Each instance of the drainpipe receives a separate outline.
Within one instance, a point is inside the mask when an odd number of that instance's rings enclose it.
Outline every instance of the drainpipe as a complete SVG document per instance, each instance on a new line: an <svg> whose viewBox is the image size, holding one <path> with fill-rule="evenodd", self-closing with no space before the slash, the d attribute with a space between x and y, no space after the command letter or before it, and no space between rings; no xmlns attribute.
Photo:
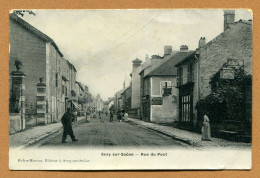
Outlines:
<svg viewBox="0 0 260 178"><path fill-rule="evenodd" d="M199 101L201 97L200 94L200 60L195 53L195 57L197 60L197 85L198 97L198 101ZM199 127L198 114L197 112L196 125L197 129Z"/></svg>
<svg viewBox="0 0 260 178"><path fill-rule="evenodd" d="M200 63L199 59L196 55L195 53L195 57L197 60L197 86L198 96L198 100L200 100L200 86L199 88L200 84L200 79L199 81L200 77Z"/></svg>

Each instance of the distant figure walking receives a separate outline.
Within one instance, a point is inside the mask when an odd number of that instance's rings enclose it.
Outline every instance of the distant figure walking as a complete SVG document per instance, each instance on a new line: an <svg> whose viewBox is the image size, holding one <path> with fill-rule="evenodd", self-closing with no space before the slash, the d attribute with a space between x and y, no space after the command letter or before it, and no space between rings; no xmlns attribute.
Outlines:
<svg viewBox="0 0 260 178"><path fill-rule="evenodd" d="M119 121L120 123L121 121L121 116L122 118L121 113L119 110L117 113L117 118Z"/></svg>
<svg viewBox="0 0 260 178"><path fill-rule="evenodd" d="M67 135L71 135L70 136L73 142L79 141L75 138L72 128L72 123L75 119L75 116L71 113L70 108L67 108L67 112L63 115L61 120L63 125L64 130L62 139L62 143L66 143L66 139Z"/></svg>
<svg viewBox="0 0 260 178"><path fill-rule="evenodd" d="M124 110L121 110L120 115L121 115L120 119L121 117L120 122L122 122L124 118Z"/></svg>
<svg viewBox="0 0 260 178"><path fill-rule="evenodd" d="M113 120L113 111L110 111L110 122L114 121Z"/></svg>
<svg viewBox="0 0 260 178"><path fill-rule="evenodd" d="M101 112L99 112L98 116L99 114L99 118L103 124L104 120L104 117L101 116Z"/></svg>
<svg viewBox="0 0 260 178"><path fill-rule="evenodd" d="M86 122L90 122L90 114L89 110L87 110L86 115Z"/></svg>
<svg viewBox="0 0 260 178"><path fill-rule="evenodd" d="M207 141L211 141L211 136L210 123L209 123L210 121L207 115L205 114L203 118L202 134L202 140Z"/></svg>

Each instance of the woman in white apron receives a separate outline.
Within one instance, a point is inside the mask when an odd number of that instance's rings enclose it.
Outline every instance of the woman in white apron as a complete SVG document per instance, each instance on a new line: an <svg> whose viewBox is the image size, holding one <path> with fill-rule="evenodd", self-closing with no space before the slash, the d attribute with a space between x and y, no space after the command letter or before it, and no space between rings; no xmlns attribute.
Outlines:
<svg viewBox="0 0 260 178"><path fill-rule="evenodd" d="M126 111L124 114L124 119L122 120L127 121L128 119L128 113Z"/></svg>
<svg viewBox="0 0 260 178"><path fill-rule="evenodd" d="M211 141L211 134L210 125L210 121L207 115L205 114L203 118L202 134L202 140L205 141Z"/></svg>

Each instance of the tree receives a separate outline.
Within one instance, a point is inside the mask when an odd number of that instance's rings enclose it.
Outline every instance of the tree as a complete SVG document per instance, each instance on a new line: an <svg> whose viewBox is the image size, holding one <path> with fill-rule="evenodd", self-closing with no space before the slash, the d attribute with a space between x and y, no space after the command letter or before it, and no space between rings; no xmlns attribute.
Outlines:
<svg viewBox="0 0 260 178"><path fill-rule="evenodd" d="M244 115L245 93L245 83L249 83L247 81L251 80L252 76L250 75L245 75L245 72L242 67L237 68L233 68L235 74L234 79L220 79L220 71L217 72L210 81L212 93L197 102L196 108L198 109L198 113L204 114L206 111L211 117L212 122L219 122L222 120L243 120Z"/></svg>
<svg viewBox="0 0 260 178"><path fill-rule="evenodd" d="M25 13L29 13L27 14L34 15L35 17L36 14L31 10L14 10L14 13L23 17Z"/></svg>

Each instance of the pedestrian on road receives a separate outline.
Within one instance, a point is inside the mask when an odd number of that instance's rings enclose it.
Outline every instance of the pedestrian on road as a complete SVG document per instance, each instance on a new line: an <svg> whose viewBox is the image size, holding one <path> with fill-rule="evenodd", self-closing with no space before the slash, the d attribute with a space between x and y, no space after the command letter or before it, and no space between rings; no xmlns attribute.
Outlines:
<svg viewBox="0 0 260 178"><path fill-rule="evenodd" d="M203 118L202 134L202 140L207 141L211 141L211 134L210 125L210 121L207 115L205 114Z"/></svg>
<svg viewBox="0 0 260 178"><path fill-rule="evenodd" d="M87 110L86 115L86 121L87 123L90 122L90 114L89 110Z"/></svg>
<svg viewBox="0 0 260 178"><path fill-rule="evenodd" d="M99 112L99 118L103 124L104 121L104 117L101 116L101 112Z"/></svg>
<svg viewBox="0 0 260 178"><path fill-rule="evenodd" d="M120 121L121 123L124 118L124 110L121 110L120 115L121 115L120 119L121 117Z"/></svg>
<svg viewBox="0 0 260 178"><path fill-rule="evenodd" d="M117 119L118 119L120 123L121 121L121 112L119 110L117 114Z"/></svg>
<svg viewBox="0 0 260 178"><path fill-rule="evenodd" d="M113 111L111 109L110 114L110 122L114 121L113 120Z"/></svg>
<svg viewBox="0 0 260 178"><path fill-rule="evenodd" d="M62 139L62 143L66 143L67 134L68 136L69 134L73 142L79 141L75 138L72 128L72 123L75 119L75 116L71 113L70 108L67 108L67 112L63 115L61 120L63 125L64 130Z"/></svg>
<svg viewBox="0 0 260 178"><path fill-rule="evenodd" d="M127 121L128 119L128 115L127 110L124 114L124 121Z"/></svg>

